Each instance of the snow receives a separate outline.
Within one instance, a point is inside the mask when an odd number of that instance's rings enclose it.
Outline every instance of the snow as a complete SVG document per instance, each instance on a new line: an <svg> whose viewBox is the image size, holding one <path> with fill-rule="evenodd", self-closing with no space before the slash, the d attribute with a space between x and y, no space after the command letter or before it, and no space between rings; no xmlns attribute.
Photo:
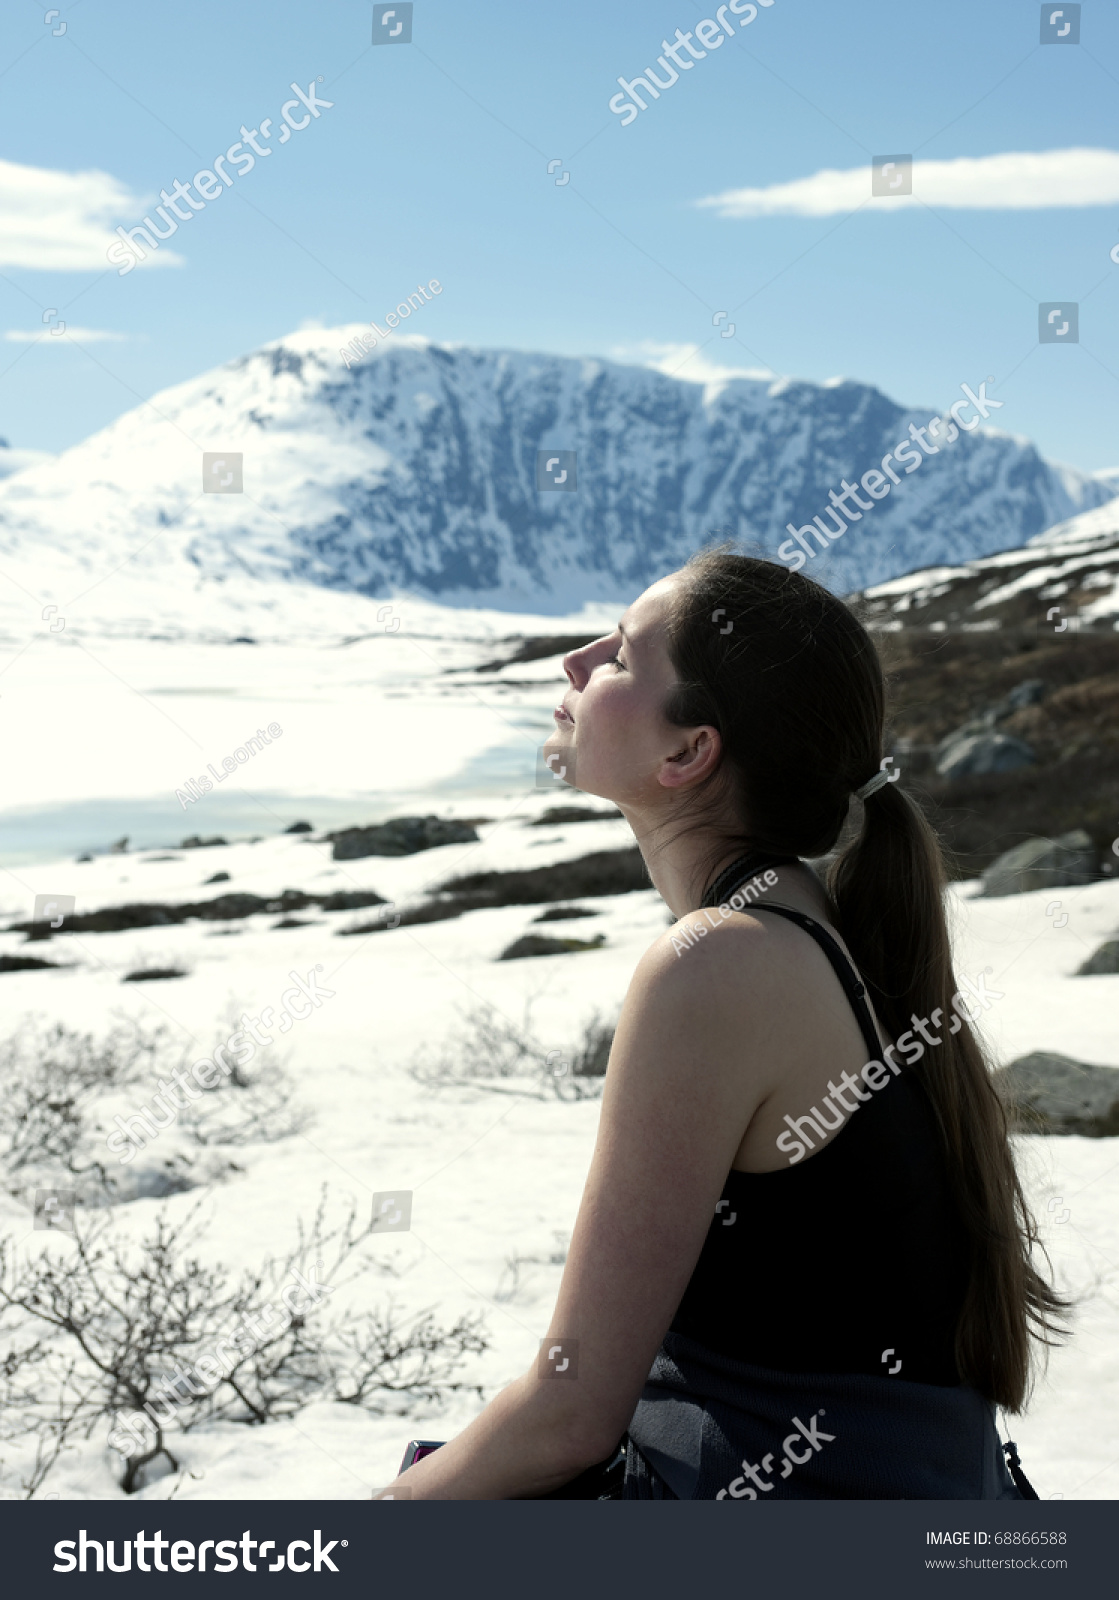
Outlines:
<svg viewBox="0 0 1119 1600"><path fill-rule="evenodd" d="M845 477L857 479L931 410L903 408L867 385L733 376L704 384L641 367L520 351L479 349L396 333L347 369L339 352L363 325L301 330L153 396L81 444L0 482L0 550L10 582L0 593L0 633L24 638L48 603L104 632L184 631L184 617L205 593L218 632L250 594L278 581L325 592L309 602L303 628L342 617L353 590L386 598L404 592L443 604L564 614L589 599L610 605L679 564L717 530L775 553L789 524L810 521ZM1110 481L1044 463L1031 443L998 429L978 428L929 459L831 548L819 574L840 593L890 578L923 562L963 562L1096 505L1115 492ZM546 446L577 451L576 493L540 492L535 481L535 453ZM202 454L243 456L243 493L203 493Z"/></svg>
<svg viewBox="0 0 1119 1600"><path fill-rule="evenodd" d="M131 900L193 901L232 891L370 889L398 903L461 872L532 867L630 843L624 821L529 827L547 806L583 797L534 787L533 751L548 730L560 680L558 659L475 675L517 626L554 631L557 619L457 612L402 598L398 633L385 634L373 601L331 595L324 612L336 629L315 639L305 619L285 645L284 615L299 623L300 590L252 613L254 627L272 617L272 633L255 647L215 643L212 613L194 615L194 639L42 635L4 678L9 747L38 753L8 767L9 806L84 826L101 853L81 865L43 843L0 878L0 911L5 921L27 918L34 893L74 893L78 912ZM540 907L515 905L376 934L337 937L369 913L297 912L306 925L280 931L275 914L112 933L63 935L33 951L74 964L62 970L2 974L10 1028L32 1013L99 1033L122 1014L169 1025L176 1036L208 1049L231 1005L256 1013L317 963L330 998L257 1059L287 1063L297 1099L315 1118L305 1133L236 1151L242 1170L205 1190L118 1206L114 1224L133 1240L146 1232L161 1209L177 1220L201 1200L207 1258L246 1268L291 1244L327 1182L331 1217L385 1189L413 1190L412 1230L376 1239L378 1270L347 1293L355 1313L392 1301L406 1314L433 1306L441 1323L480 1309L493 1344L462 1371L491 1397L533 1361L563 1270L549 1259L573 1227L595 1139L599 1102L539 1098L523 1080L430 1089L408 1072L417 1052L442 1045L482 1001L517 1023L531 1001L533 1029L546 1048L567 1052L592 1012L615 1013L639 955L666 925L664 904L652 889L593 901L598 916L573 931L606 935L602 949L533 961L497 962L501 950L531 927ZM1054 1354L1028 1415L1010 1429L1041 1495L1109 1499L1119 1495L1119 1354L1115 1275L1119 1261L1119 1143L1113 1140L1023 1138L1018 1142L1030 1195L1061 1282L1083 1297L1073 1345ZM1119 881L986 901L971 883L951 891L958 971L973 975L990 966L987 1033L1001 1062L1039 1047L1119 1067L1119 977L1075 978L1082 958L1119 926ZM413 1417L376 1417L342 1404L316 1403L290 1421L257 1428L215 1423L173 1438L184 1471L142 1489L141 1499L363 1499L394 1476L409 1437L449 1438L477 1414L478 1399L467 1395ZM278 830L304 811L317 830L417 810L485 818L477 841L402 858L333 862L328 843ZM284 733L231 777L244 817L218 789L183 812L170 791L275 717ZM98 1434L65 1456L45 1488L66 1498L119 1498L118 1459ZM185 978L121 986L123 973L154 954L188 968ZM0 1230L40 1249L21 1202L0 1198ZM188 833L236 835L226 847L166 848ZM128 854L104 853L116 831L135 833ZM21 934L0 933L0 951L23 949ZM19 1457L9 1452L3 1481L11 1486ZM511 1257L523 1258L517 1284L506 1270Z"/></svg>

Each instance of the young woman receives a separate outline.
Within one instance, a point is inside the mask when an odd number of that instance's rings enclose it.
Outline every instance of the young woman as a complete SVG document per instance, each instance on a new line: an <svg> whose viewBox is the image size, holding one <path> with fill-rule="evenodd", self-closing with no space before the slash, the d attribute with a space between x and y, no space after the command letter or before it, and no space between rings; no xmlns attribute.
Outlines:
<svg viewBox="0 0 1119 1600"><path fill-rule="evenodd" d="M1049 1343L1062 1302L1032 1264L1037 1235L1018 1183L1004 1117L970 1022L992 999L982 975L954 978L942 900L945 874L935 836L882 757L885 688L873 642L846 606L812 580L770 563L715 550L652 586L626 612L616 631L564 659L569 684L549 742L579 789L615 802L632 826L652 880L677 920L642 957L622 1009L606 1079L598 1139L554 1314L537 1360L456 1438L406 1471L387 1492L418 1498L545 1498L627 1443L624 1498L1016 1498L1033 1493L1019 1473L1012 1481L995 1429L995 1407L1019 1412L1029 1391L1032 1338ZM804 862L835 847L856 795L862 826L831 870L828 893Z"/></svg>

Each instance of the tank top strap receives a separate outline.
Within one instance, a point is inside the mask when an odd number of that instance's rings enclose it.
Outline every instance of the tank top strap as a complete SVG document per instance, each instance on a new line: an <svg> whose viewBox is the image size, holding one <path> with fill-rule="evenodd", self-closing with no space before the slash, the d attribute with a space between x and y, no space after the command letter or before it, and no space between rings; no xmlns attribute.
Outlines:
<svg viewBox="0 0 1119 1600"><path fill-rule="evenodd" d="M866 998L866 989L849 958L832 935L813 918L792 908L758 902L750 905L750 915L767 912L782 916L798 925L815 940L824 952L837 976L853 1009L872 1059L881 1059L882 1047Z"/></svg>

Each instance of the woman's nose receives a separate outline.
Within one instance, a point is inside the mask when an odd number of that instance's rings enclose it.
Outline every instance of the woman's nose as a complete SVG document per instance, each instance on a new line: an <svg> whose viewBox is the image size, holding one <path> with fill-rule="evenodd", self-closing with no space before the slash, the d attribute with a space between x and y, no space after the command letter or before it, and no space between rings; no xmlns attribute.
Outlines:
<svg viewBox="0 0 1119 1600"><path fill-rule="evenodd" d="M570 652L563 658L563 669L572 686L578 690L586 680L587 674L584 662L585 646L584 649Z"/></svg>

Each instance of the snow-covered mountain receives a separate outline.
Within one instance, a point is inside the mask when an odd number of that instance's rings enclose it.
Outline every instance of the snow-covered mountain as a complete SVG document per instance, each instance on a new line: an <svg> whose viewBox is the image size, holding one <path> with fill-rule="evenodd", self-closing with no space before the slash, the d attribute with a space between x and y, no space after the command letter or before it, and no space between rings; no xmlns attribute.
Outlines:
<svg viewBox="0 0 1119 1600"><path fill-rule="evenodd" d="M111 610L135 584L157 583L168 600L217 579L227 592L275 580L374 597L404 591L443 603L561 613L589 601L624 600L713 536L732 536L773 555L787 531L827 512L829 493L875 469L909 429L927 427L934 408L905 409L866 384L737 378L705 385L607 361L452 346L401 335L347 366L339 353L360 328L301 331L155 396L82 444L0 484L0 546L7 561L43 586L84 588L115 572L89 603ZM1113 482L1045 462L1029 441L989 426L966 432L931 456L908 445L918 464L811 567L836 591L853 591L932 563L959 563L1017 544L1113 496ZM203 493L202 452L243 455L244 493ZM537 451L575 451L574 489L537 489Z"/></svg>
<svg viewBox="0 0 1119 1600"><path fill-rule="evenodd" d="M1117 499L1050 528L1024 546L960 564L935 566L871 587L864 596L870 616L877 627L917 627L985 629L1033 627L1041 633L1104 632L1119 629L1119 503Z"/></svg>
<svg viewBox="0 0 1119 1600"><path fill-rule="evenodd" d="M4 479L28 468L53 459L49 452L31 449L13 449L6 439L0 438L0 479Z"/></svg>

